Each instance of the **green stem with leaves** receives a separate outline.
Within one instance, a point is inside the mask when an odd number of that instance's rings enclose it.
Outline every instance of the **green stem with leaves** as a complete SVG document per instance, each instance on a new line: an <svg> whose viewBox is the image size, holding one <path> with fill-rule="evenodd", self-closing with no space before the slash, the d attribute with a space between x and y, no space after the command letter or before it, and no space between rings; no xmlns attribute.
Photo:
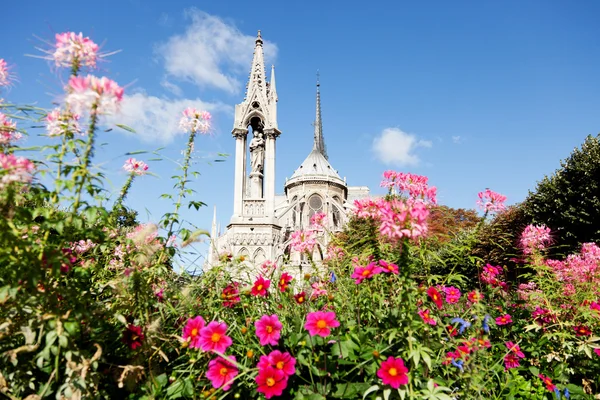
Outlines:
<svg viewBox="0 0 600 400"><path fill-rule="evenodd" d="M180 180L179 187L179 193L177 201L175 204L175 211L170 218L171 220L169 225L167 237L171 237L173 233L173 227L176 219L175 217L178 213L181 206L182 201L185 196L185 185L187 181L188 173L191 161L191 155L193 147L194 140L196 133L195 131L191 131L185 153L183 166L182 167L183 175Z"/></svg>
<svg viewBox="0 0 600 400"><path fill-rule="evenodd" d="M73 213L76 213L79 207L81 200L81 195L84 187L88 179L89 172L88 169L90 165L93 154L94 145L96 129L98 118L97 112L98 104L94 103L92 107L89 126L87 134L88 134L88 139L82 159L82 165L79 171L79 184L76 189L74 205L73 206ZM72 220L72 215L68 218Z"/></svg>

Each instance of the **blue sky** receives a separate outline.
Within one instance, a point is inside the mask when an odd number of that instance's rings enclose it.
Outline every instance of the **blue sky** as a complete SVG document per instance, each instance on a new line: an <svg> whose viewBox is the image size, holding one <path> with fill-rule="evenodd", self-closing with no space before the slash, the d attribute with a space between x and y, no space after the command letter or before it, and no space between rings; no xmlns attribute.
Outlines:
<svg viewBox="0 0 600 400"><path fill-rule="evenodd" d="M127 176L119 170L128 151L165 147L163 155L178 160L187 140L174 125L180 111L188 105L205 107L214 113L214 133L196 140L198 168L202 174L193 184L198 199L211 206L186 215L199 228L210 228L213 204L218 204L218 219L224 228L233 211L233 106L242 100L257 30L261 28L266 44L267 65L275 64L279 99L278 119L282 134L277 143L277 191L282 191L285 178L290 176L311 150L315 102L315 72L320 70L324 133L331 163L351 185L365 185L378 194L382 171L391 169L427 175L438 190L439 202L454 207L474 208L478 192L488 187L508 196L508 203L520 202L544 175L551 174L586 136L600 131L600 28L596 18L600 13L599 1L514 1L336 2L146 1L130 0L94 2L69 1L48 1L13 2L2 10L7 24L0 25L0 56L12 64L19 81L4 97L12 101L49 107L60 96L64 80L46 61L25 56L53 41L54 34L66 31L83 32L108 51L123 50L108 59L95 74L108 76L127 88L123 114L115 119L137 129L136 135L116 130L102 135L97 157L110 180L109 189L116 193ZM141 220L157 221L171 206L158 196L170 190L174 164L166 159L149 165L160 178L147 176L136 182L126 204L140 211ZM209 163L219 152L232 154L224 163ZM32 131L26 145L46 142Z"/></svg>

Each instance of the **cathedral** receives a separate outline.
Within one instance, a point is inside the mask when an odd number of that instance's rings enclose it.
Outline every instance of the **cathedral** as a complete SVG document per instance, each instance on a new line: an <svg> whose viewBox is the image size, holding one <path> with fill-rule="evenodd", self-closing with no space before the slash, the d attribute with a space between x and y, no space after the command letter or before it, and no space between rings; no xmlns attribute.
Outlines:
<svg viewBox="0 0 600 400"><path fill-rule="evenodd" d="M236 106L232 134L235 141L235 165L233 214L225 232L219 237L217 233L216 211L212 226L211 241L206 268L218 264L219 254L228 253L236 257L242 256L250 264L256 266L268 260L300 266L307 263L306 256L290 250L289 245L291 233L298 230L310 229L311 217L316 213L326 213L324 225L329 232L340 231L347 221L353 201L369 195L369 188L364 186L354 187L348 186L329 162L324 141L321 114L320 86L318 80L316 90L316 115L312 150L284 185L283 194L276 194L275 182L276 143L280 138L285 138L277 122L278 97L276 87L274 66L271 70L270 81L266 79L262 38L259 30L256 40L249 80L244 100ZM319 261L327 245L327 235L320 235L318 241L321 249L316 249L312 259Z"/></svg>

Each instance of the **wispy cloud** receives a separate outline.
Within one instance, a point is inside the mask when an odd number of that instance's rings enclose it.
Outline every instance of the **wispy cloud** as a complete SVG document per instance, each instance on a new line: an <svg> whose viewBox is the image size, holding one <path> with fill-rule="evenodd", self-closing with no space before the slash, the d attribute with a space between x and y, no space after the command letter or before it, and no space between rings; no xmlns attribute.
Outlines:
<svg viewBox="0 0 600 400"><path fill-rule="evenodd" d="M464 139L460 136L452 136L452 139L453 143L458 144L462 143Z"/></svg>
<svg viewBox="0 0 600 400"><path fill-rule="evenodd" d="M169 78L175 78L194 83L200 87L212 87L236 94L243 86L238 75L243 74L249 69L252 58L255 36L246 35L241 32L233 25L226 22L220 18L194 8L186 11L185 16L192 21L183 34L172 36L167 41L156 46L155 52L164 62L166 72ZM266 60L273 61L276 56L277 48L275 44L265 41L263 46Z"/></svg>
<svg viewBox="0 0 600 400"><path fill-rule="evenodd" d="M178 126L182 111L187 107L193 107L215 113L230 114L232 110L231 106L220 103L210 103L197 99L184 99L172 100L148 95L142 92L124 96L120 113L110 118L110 122L123 124L131 127L137 131L137 135L142 141L164 144L171 143L177 136L185 134Z"/></svg>
<svg viewBox="0 0 600 400"><path fill-rule="evenodd" d="M420 158L415 153L416 149L423 147L428 148L432 146L432 142L427 140L421 140L416 135L407 133L397 128L386 128L374 139L372 149L379 160L386 164L401 166L417 166L420 162Z"/></svg>

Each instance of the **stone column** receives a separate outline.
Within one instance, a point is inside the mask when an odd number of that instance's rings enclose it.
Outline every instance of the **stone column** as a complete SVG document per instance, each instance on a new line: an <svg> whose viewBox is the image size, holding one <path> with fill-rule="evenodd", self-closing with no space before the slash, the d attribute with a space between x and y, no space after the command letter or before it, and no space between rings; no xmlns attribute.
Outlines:
<svg viewBox="0 0 600 400"><path fill-rule="evenodd" d="M246 144L248 131L243 129L234 129L233 135L236 139L235 168L234 191L234 217L241 217L243 208L243 200L245 188L246 174Z"/></svg>
<svg viewBox="0 0 600 400"><path fill-rule="evenodd" d="M265 192L264 196L265 200L265 215L269 218L274 218L275 178L275 149L276 139L279 133L276 129L264 130L266 136L265 153Z"/></svg>

